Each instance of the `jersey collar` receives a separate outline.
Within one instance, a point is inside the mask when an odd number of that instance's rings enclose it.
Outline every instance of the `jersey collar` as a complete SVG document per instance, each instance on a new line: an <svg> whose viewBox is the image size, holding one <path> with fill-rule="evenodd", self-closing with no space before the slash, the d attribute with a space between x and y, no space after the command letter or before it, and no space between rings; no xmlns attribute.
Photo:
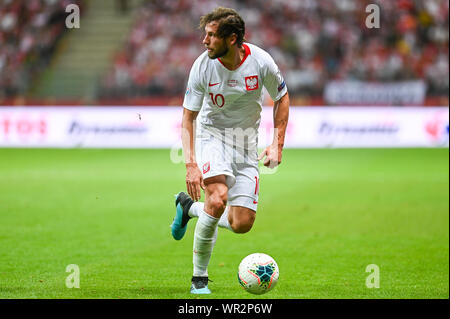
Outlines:
<svg viewBox="0 0 450 319"><path fill-rule="evenodd" d="M234 71L238 69L244 62L251 53L250 49L247 44L243 43L242 45L244 49L244 56L242 60L238 66L233 70L231 70L224 65L222 61L221 61L219 57L218 60L226 69L230 71Z"/></svg>

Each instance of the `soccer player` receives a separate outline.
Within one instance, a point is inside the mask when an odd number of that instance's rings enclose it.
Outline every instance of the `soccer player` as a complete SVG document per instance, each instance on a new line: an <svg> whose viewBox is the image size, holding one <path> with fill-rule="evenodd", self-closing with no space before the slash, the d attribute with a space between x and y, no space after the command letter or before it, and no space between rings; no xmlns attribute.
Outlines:
<svg viewBox="0 0 450 319"><path fill-rule="evenodd" d="M281 163L282 153L289 111L289 99L285 82L279 69L270 55L260 48L244 41L245 23L236 11L228 8L219 7L200 19L200 28L206 32L203 41L206 51L197 58L191 69L183 104L182 129L182 145L185 158L187 194L181 191L176 197L176 214L171 227L173 237L179 241L185 234L188 221L194 217L199 218L195 227L193 249L193 262L194 268L190 293L199 294L209 294L207 269L216 239L218 226L237 233L246 233L251 229L254 222L258 203L259 183L258 161L264 158L264 165L272 168ZM258 157L257 148L257 141L262 105L262 93L263 85L273 100L274 135L273 142ZM205 203L199 202L202 188L205 193Z"/></svg>

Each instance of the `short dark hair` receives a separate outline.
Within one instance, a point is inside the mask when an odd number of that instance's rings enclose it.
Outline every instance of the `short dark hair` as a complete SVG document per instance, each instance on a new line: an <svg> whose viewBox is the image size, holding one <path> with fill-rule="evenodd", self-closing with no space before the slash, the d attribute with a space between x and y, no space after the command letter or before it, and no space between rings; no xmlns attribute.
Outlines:
<svg viewBox="0 0 450 319"><path fill-rule="evenodd" d="M240 48L245 40L245 22L235 10L230 8L218 7L211 12L201 17L199 27L200 29L204 29L207 24L214 21L218 22L217 36L221 38L226 38L234 33L237 37L237 43Z"/></svg>

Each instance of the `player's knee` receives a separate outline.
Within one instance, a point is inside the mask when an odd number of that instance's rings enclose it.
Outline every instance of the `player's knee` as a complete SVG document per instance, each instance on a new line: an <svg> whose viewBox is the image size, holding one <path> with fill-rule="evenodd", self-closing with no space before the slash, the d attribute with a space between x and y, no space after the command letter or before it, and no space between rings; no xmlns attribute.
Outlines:
<svg viewBox="0 0 450 319"><path fill-rule="evenodd" d="M227 203L227 194L228 189L225 184L217 183L207 185L206 195L207 195L205 203L205 209L210 210L213 214L213 216L218 217L223 213L226 207Z"/></svg>
<svg viewBox="0 0 450 319"><path fill-rule="evenodd" d="M236 220L235 219L231 225L232 228L235 233L246 233L250 231L252 227L255 220L255 216L256 215L252 214Z"/></svg>
<svg viewBox="0 0 450 319"><path fill-rule="evenodd" d="M227 204L227 200L226 196L214 195L210 197L208 201L208 206L216 213L223 213L225 209Z"/></svg>

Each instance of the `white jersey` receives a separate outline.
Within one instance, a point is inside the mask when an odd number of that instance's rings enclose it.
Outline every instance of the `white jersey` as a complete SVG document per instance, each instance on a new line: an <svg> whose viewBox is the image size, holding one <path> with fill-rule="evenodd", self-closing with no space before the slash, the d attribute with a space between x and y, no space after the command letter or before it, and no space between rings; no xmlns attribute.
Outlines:
<svg viewBox="0 0 450 319"><path fill-rule="evenodd" d="M248 138L247 142L251 145L256 145L263 98L262 90L263 86L275 102L287 93L287 88L281 72L271 56L264 50L252 44L244 43L245 55L239 67L232 71L226 68L219 59L210 59L206 51L197 58L191 69L184 99L183 107L192 111L200 111L198 118L199 129L215 135L226 135L226 129L240 129L245 130L245 134Z"/></svg>

